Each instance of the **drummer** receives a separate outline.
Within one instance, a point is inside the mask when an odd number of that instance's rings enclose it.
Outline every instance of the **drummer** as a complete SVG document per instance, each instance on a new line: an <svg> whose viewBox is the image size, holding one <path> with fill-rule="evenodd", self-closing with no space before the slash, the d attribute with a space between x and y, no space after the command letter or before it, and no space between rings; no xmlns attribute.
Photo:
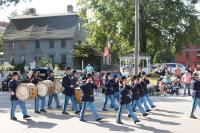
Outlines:
<svg viewBox="0 0 200 133"><path fill-rule="evenodd" d="M72 73L72 82L74 86L74 88L76 88L80 87L81 83L79 79L79 76L77 71L75 70L73 70ZM79 109L81 109L82 105L80 100L79 98L78 100L76 96L76 102L75 100L77 106L78 105L79 105Z"/></svg>
<svg viewBox="0 0 200 133"><path fill-rule="evenodd" d="M67 74L63 77L62 84L63 88L64 86L63 94L65 95L65 99L63 111L62 113L66 115L70 115L69 114L66 110L69 99L71 100L72 105L76 115L77 114L80 112L77 108L77 106L75 100L75 92L74 87L70 74L71 73L71 69L70 67L66 67L65 70L65 74Z"/></svg>
<svg viewBox="0 0 200 133"><path fill-rule="evenodd" d="M15 118L15 113L17 105L19 105L22 111L23 117L25 119L32 117L28 115L27 112L26 103L23 101L18 100L16 96L16 91L17 87L20 83L19 82L19 76L17 72L13 72L11 81L9 81L9 88L11 95L10 99L11 101L11 120L17 120L16 116Z"/></svg>
<svg viewBox="0 0 200 133"><path fill-rule="evenodd" d="M59 108L63 108L62 107L59 103L58 95L54 92L54 94L53 92L50 96L49 94L48 107L50 109L52 109L51 105L52 103L53 98L54 98L56 103L56 106L59 110ZM47 80L51 80L53 82L55 80L54 75L52 70L50 70L48 75Z"/></svg>
<svg viewBox="0 0 200 133"><path fill-rule="evenodd" d="M45 96L37 96L35 99L35 113L41 114L39 113L43 112L46 113L47 111L45 109L45 104L46 100L45 102ZM41 72L37 71L33 71L33 73L31 77L31 82L36 85L41 81L43 80L40 78L39 77L39 73ZM41 99L41 108L39 112L39 102Z"/></svg>

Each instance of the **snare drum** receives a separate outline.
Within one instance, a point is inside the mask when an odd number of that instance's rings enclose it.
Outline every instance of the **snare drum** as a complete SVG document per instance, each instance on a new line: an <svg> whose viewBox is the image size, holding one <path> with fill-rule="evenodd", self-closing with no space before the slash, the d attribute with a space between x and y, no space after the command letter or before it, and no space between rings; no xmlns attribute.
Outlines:
<svg viewBox="0 0 200 133"><path fill-rule="evenodd" d="M75 97L77 102L79 103L81 100L81 91L80 87L76 87L78 88L75 88Z"/></svg>
<svg viewBox="0 0 200 133"><path fill-rule="evenodd" d="M35 84L31 83L27 83L28 88L29 86L29 90L31 90L31 91L29 99L35 99L38 94L37 91L37 86L36 88Z"/></svg>
<svg viewBox="0 0 200 133"><path fill-rule="evenodd" d="M28 83L22 83L24 84L20 84L17 88L16 91L16 95L18 99L22 101L26 101L30 99L34 99L37 95L37 88L34 84L30 83L26 84Z"/></svg>
<svg viewBox="0 0 200 133"><path fill-rule="evenodd" d="M38 96L46 96L48 93L48 85L47 87L46 83L43 82L43 80L41 83L40 81L37 85L38 92Z"/></svg>
<svg viewBox="0 0 200 133"><path fill-rule="evenodd" d="M63 88L62 85L61 81L57 80L54 80L53 84L54 82L54 92L57 94L61 93L63 89L61 88Z"/></svg>
<svg viewBox="0 0 200 133"><path fill-rule="evenodd" d="M48 93L47 91L48 95L51 95L53 92L54 94L54 83L50 80L43 80L45 81L41 81L46 84L48 88Z"/></svg>

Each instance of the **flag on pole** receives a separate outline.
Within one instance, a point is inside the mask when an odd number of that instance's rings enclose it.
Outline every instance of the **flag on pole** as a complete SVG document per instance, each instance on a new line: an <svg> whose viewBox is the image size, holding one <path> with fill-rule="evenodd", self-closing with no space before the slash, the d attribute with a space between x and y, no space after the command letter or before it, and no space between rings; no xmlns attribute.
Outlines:
<svg viewBox="0 0 200 133"><path fill-rule="evenodd" d="M109 48L107 47L104 48L104 52L103 56L108 56L109 54Z"/></svg>

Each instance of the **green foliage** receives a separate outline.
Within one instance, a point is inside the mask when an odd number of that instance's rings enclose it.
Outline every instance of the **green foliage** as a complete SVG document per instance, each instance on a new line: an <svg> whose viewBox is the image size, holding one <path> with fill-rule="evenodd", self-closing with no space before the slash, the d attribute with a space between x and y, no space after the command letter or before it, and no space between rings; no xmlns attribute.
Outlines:
<svg viewBox="0 0 200 133"><path fill-rule="evenodd" d="M0 7L5 5L6 6L10 6L12 4L17 4L21 1L32 1L30 0L0 0Z"/></svg>
<svg viewBox="0 0 200 133"><path fill-rule="evenodd" d="M150 54L153 58L156 53L159 50L167 48L173 53L175 54L182 49L183 45L191 43L200 43L200 35L197 29L199 25L199 19L194 15L198 12L194 9L195 3L190 1L172 0L165 0L160 2L156 1L151 1L147 0L140 3L140 53ZM112 52L116 53L116 51L120 55L125 55L129 53L133 50L134 45L135 13L135 9L134 0L95 0L79 0L78 4L80 8L79 13L83 20L88 20L84 26L87 30L88 37L87 40L89 44L93 44L98 50L102 52L106 44L108 37L115 41L113 46L112 44ZM89 11L90 16L86 15Z"/></svg>
<svg viewBox="0 0 200 133"><path fill-rule="evenodd" d="M93 58L94 56L99 54L99 53L96 48L92 45L87 43L83 43L81 44L77 44L74 46L73 53L73 57L82 59L87 58Z"/></svg>
<svg viewBox="0 0 200 133"><path fill-rule="evenodd" d="M41 58L38 62L37 60L37 65L40 67L48 67L49 66L49 62L48 59L44 58Z"/></svg>
<svg viewBox="0 0 200 133"><path fill-rule="evenodd" d="M174 60L174 55L170 50L162 49L164 50L157 51L154 57L153 62L156 63L162 63L173 62Z"/></svg>

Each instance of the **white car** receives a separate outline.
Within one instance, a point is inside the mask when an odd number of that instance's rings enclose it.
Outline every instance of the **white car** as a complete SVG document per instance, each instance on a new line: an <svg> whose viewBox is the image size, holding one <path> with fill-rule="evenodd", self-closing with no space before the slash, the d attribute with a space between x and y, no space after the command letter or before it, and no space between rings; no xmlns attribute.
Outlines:
<svg viewBox="0 0 200 133"><path fill-rule="evenodd" d="M181 73L184 74L186 69L187 68L183 65L179 63L166 63L168 71L172 73L174 73L176 68L176 65L179 65L177 66L181 69Z"/></svg>

